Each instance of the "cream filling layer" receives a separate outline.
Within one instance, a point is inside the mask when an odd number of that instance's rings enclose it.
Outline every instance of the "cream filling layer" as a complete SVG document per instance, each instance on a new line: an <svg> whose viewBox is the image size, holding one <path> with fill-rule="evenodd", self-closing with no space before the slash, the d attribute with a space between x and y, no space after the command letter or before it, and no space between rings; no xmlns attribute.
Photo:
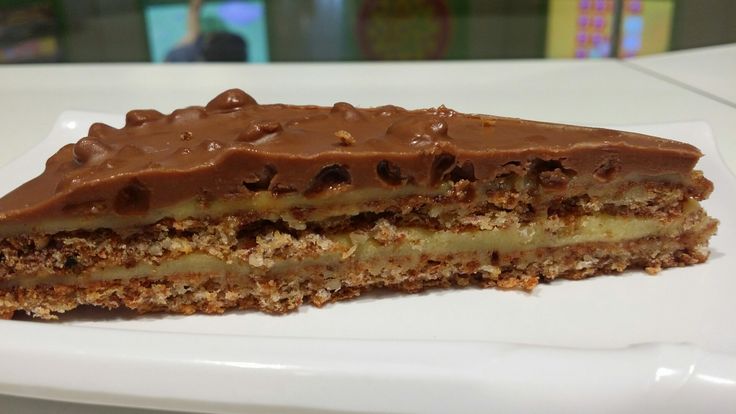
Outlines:
<svg viewBox="0 0 736 414"><path fill-rule="evenodd" d="M650 237L676 237L685 232L696 230L707 225L709 221L696 201L686 203L682 216L664 222L658 219L601 215L585 216L563 223L544 220L514 228L462 231L438 231L412 227L392 227L390 238L380 240L365 233L348 233L321 236L329 241L324 249L298 258L283 258L273 257L266 261L223 260L204 253L192 253L163 261L159 264L140 263L132 267L106 267L92 268L79 275L48 276L16 275L13 279L0 282L0 288L15 286L31 286L44 283L73 284L94 281L121 280L143 277L157 280L178 274L213 274L236 280L244 278L279 274L316 265L336 268L356 262L369 263L380 272L380 263L400 257L405 266L413 266L424 260L463 254L474 254L481 265L491 265L491 252L502 254L546 248L556 248L588 243L605 242L613 243Z"/></svg>

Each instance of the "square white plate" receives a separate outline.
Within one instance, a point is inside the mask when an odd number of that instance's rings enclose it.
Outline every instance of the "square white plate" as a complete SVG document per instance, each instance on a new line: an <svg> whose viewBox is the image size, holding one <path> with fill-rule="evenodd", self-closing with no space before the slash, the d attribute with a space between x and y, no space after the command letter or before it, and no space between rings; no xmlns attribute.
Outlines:
<svg viewBox="0 0 736 414"><path fill-rule="evenodd" d="M318 309L308 306L288 315L274 316L251 312L231 312L221 316L132 316L124 312L80 311L53 323L33 321L0 321L0 393L85 402L183 410L288 412L338 410L368 412L488 412L492 410L561 412L597 408L605 401L605 411L652 412L690 412L706 403L715 412L736 407L736 329L731 315L736 315L736 255L734 251L736 222L736 179L722 162L707 123L690 122L620 128L691 142L706 154L698 166L715 184L715 192L704 204L709 213L721 221L718 234L712 240L710 261L699 266L666 270L654 277L639 271L581 281L558 281L527 293L474 289L438 291L415 295L376 294ZM60 116L47 140L0 170L0 195L40 173L46 159L64 144L83 138L91 122L102 121L118 127L124 122L120 115L67 111Z"/></svg>

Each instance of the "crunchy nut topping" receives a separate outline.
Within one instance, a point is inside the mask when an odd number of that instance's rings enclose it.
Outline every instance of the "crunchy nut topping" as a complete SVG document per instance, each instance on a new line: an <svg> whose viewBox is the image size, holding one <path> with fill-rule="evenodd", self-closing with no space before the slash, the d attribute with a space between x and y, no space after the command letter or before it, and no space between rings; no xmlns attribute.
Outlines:
<svg viewBox="0 0 736 414"><path fill-rule="evenodd" d="M347 131L343 130L339 130L334 133L335 136L339 138L340 142L340 145L345 146L350 146L355 144L356 142L355 138Z"/></svg>
<svg viewBox="0 0 736 414"><path fill-rule="evenodd" d="M491 127L495 125L496 124L496 120L492 118L486 117L481 117L482 125L484 127Z"/></svg>

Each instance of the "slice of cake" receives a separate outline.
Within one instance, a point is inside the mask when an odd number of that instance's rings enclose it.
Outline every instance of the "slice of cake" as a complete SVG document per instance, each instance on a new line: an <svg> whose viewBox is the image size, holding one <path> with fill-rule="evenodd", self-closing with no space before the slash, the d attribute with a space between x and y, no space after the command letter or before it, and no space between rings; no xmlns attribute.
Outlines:
<svg viewBox="0 0 736 414"><path fill-rule="evenodd" d="M698 204L710 194L713 185L694 167L702 153L691 145L639 134L461 113L445 108L408 110L392 105L361 110L343 102L330 107L259 104L241 90L228 90L204 106L187 107L166 115L151 109L128 112L124 129L95 123L81 141L63 147L47 161L44 173L0 199L0 312L7 317L19 310L45 319L82 305L131 308L140 312L219 313L232 308L284 313L306 302L319 306L328 302L353 297L370 288L390 288L413 293L431 287L468 286L532 289L536 284L560 278L576 279L638 267L653 273L663 268L705 262L708 242L717 225Z"/></svg>

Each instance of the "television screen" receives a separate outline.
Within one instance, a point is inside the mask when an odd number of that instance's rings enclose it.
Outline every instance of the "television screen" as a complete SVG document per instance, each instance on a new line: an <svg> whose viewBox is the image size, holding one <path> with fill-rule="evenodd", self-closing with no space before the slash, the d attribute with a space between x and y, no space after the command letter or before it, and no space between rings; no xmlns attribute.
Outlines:
<svg viewBox="0 0 736 414"><path fill-rule="evenodd" d="M239 36L244 40L246 47L246 61L251 62L265 62L269 61L265 5L263 0L231 0L227 1L205 1L201 9L200 16L201 33L225 32ZM170 51L179 45L187 33L187 26L189 3L185 1L179 2L149 0L144 2L144 10L150 54L152 62L163 62Z"/></svg>

